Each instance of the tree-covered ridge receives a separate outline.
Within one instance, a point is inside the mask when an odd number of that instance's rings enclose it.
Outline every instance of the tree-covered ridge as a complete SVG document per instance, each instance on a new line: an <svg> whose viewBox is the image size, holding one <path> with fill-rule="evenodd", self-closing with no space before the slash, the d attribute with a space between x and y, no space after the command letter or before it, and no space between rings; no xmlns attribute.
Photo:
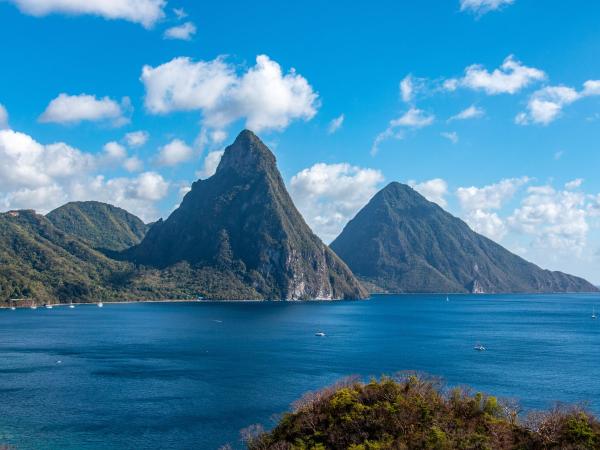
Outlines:
<svg viewBox="0 0 600 450"><path fill-rule="evenodd" d="M348 381L316 393L308 394L295 404L291 413L285 414L272 432L263 432L259 426L250 427L243 433L250 450L340 450L453 449L538 450L600 449L600 422L581 408L556 409L546 412L531 413L522 420L516 405L511 402L500 402L497 398L457 388L446 392L438 381L411 375L395 379L386 378L368 383Z"/></svg>
<svg viewBox="0 0 600 450"><path fill-rule="evenodd" d="M597 288L581 278L562 273L544 270L512 253L489 239L472 231L465 222L453 216L406 185L391 183L375 195L371 200L347 225L331 247L373 291L396 292L466 292L483 293L590 292L596 292Z"/></svg>
<svg viewBox="0 0 600 450"><path fill-rule="evenodd" d="M231 278L240 280L262 299L323 299L362 298L368 295L347 267L309 228L292 202L276 165L275 157L256 135L247 130L242 132L231 146L227 147L215 174L208 179L196 181L176 211L165 221L159 221L151 228L141 243L123 253L123 257L137 264L162 269L184 262L204 270L215 270Z"/></svg>
<svg viewBox="0 0 600 450"><path fill-rule="evenodd" d="M65 232L80 238L94 248L111 250L116 251L123 250L139 243L145 235L147 227L139 218L123 209L107 204L95 201L86 201L82 202L70 202L48 213L47 217L56 227Z"/></svg>

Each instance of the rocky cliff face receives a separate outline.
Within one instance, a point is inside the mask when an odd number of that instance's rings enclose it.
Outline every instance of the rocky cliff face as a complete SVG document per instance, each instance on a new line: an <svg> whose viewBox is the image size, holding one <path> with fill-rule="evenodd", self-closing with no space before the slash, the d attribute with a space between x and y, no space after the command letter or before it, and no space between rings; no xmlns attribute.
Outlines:
<svg viewBox="0 0 600 450"><path fill-rule="evenodd" d="M339 237L331 244L331 248L340 255L353 271L373 289L391 292L470 292L474 293L549 292L594 292L598 289L583 279L562 273L545 270L515 255L489 239L474 232L461 220L448 213L434 203L428 201L410 187L399 183L392 183L377 194L347 225Z"/></svg>
<svg viewBox="0 0 600 450"><path fill-rule="evenodd" d="M211 268L235 278L252 289L258 298L273 299L324 299L362 298L368 295L347 267L308 227L294 205L277 170L275 156L251 131L243 131L225 151L216 173L209 179L196 181L178 209L165 221L159 221L151 228L141 243L124 253L124 257L138 264L162 269L184 262L195 268Z"/></svg>

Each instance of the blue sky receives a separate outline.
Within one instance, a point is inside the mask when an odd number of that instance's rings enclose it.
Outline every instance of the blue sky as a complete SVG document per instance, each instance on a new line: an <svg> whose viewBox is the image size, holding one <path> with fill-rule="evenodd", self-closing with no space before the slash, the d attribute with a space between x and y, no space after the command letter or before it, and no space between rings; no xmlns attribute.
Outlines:
<svg viewBox="0 0 600 450"><path fill-rule="evenodd" d="M149 220L170 214L193 179L209 176L224 146L245 126L253 127L276 154L286 183L307 221L325 241L330 241L375 191L391 181L407 182L475 228L521 255L545 267L573 272L600 284L600 96L600 4L587 1L554 1L512 0L377 1L368 5L343 2L205 2L149 0L8 0L0 1L0 129L0 209L31 208L44 212L69 200L96 199L116 203Z"/></svg>

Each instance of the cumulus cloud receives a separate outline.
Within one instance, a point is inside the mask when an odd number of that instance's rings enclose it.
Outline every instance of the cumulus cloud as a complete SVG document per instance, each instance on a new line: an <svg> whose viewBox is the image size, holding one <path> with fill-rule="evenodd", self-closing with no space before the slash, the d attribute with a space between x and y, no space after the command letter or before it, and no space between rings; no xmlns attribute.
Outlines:
<svg viewBox="0 0 600 450"><path fill-rule="evenodd" d="M428 200L437 204L442 207L446 207L447 203L445 198L448 193L448 186L446 181L440 178L436 178L424 182L418 183L414 180L408 181L408 184Z"/></svg>
<svg viewBox="0 0 600 450"><path fill-rule="evenodd" d="M516 124L525 125L532 123L546 125L557 119L561 114L564 107L586 97L600 95L600 81L594 80L589 80L584 83L583 89L579 92L571 87L563 86L548 86L538 90L531 95L528 101L527 107L527 111L519 113L515 119Z"/></svg>
<svg viewBox="0 0 600 450"><path fill-rule="evenodd" d="M5 129L9 127L8 120L8 113L5 107L1 104L0 105L0 130Z"/></svg>
<svg viewBox="0 0 600 450"><path fill-rule="evenodd" d="M109 121L115 126L122 126L129 122L129 118L125 116L132 110L129 98L124 97L120 103L107 97L99 99L92 95L83 94L77 95L69 95L62 92L59 96L51 101L38 120L43 123L76 124L85 121Z"/></svg>
<svg viewBox="0 0 600 450"><path fill-rule="evenodd" d="M61 142L47 145L41 144L28 135L12 130L0 130L0 207L4 209L32 208L44 213L61 205L68 201L79 200L96 200L108 202L121 206L146 219L156 218L157 212L154 203L162 198L167 194L169 183L158 174L151 172L143 173L134 178L117 178L109 179L96 173L106 155L96 157ZM120 156L120 151L112 143L109 147L108 153Z"/></svg>
<svg viewBox="0 0 600 450"><path fill-rule="evenodd" d="M136 156L134 156L127 158L123 163L123 167L129 172L138 172L142 170L144 166L143 161Z"/></svg>
<svg viewBox="0 0 600 450"><path fill-rule="evenodd" d="M448 121L450 122L456 120L466 120L480 118L485 115L485 110L474 105L473 105L461 111L457 114L451 117Z"/></svg>
<svg viewBox="0 0 600 450"><path fill-rule="evenodd" d="M584 194L579 192L565 191L557 191L550 186L533 186L528 189L526 197L522 200L521 204L508 219L510 226L516 230L534 237L535 243L541 247L580 253L584 249L589 228L586 218L587 214Z"/></svg>
<svg viewBox="0 0 600 450"><path fill-rule="evenodd" d="M216 171L222 157L224 153L224 150L216 150L208 153L204 160L203 168L196 173L198 177L203 179L211 177Z"/></svg>
<svg viewBox="0 0 600 450"><path fill-rule="evenodd" d="M535 82L546 79L546 75L542 70L526 66L516 59L513 55L509 55L503 62L500 67L490 72L481 65L477 64L472 65L466 68L464 78L445 80L444 87L448 90L454 90L460 87L483 91L489 95L508 94L514 94Z"/></svg>
<svg viewBox="0 0 600 450"><path fill-rule="evenodd" d="M502 208L507 201L511 200L520 188L531 180L527 177L500 180L502 181L479 188L474 186L458 188L457 195L465 220L475 231L495 240L500 240L507 234L507 228L504 222L494 210L498 210Z"/></svg>
<svg viewBox="0 0 600 450"><path fill-rule="evenodd" d="M504 6L511 5L516 0L460 0L460 7L461 11L467 11L475 13L477 15L482 15L488 12L500 9Z"/></svg>
<svg viewBox="0 0 600 450"><path fill-rule="evenodd" d="M565 189L570 190L574 190L582 186L584 180L582 178L578 178L565 183Z"/></svg>
<svg viewBox="0 0 600 450"><path fill-rule="evenodd" d="M146 144L149 138L149 133L145 131L137 131L131 132L126 134L124 138L126 143L128 147L133 148L140 147Z"/></svg>
<svg viewBox="0 0 600 450"><path fill-rule="evenodd" d="M145 105L148 111L153 114L164 114L176 111L201 111L205 126L216 129L221 129L237 120L244 119L248 128L258 131L269 129L280 130L286 128L294 119L310 120L316 113L319 106L318 96L306 79L292 69L284 75L279 64L263 54L256 57L256 64L241 75L236 74L236 68L222 57L209 61L195 62L189 58L179 57L157 67L144 66L141 78L146 90Z"/></svg>
<svg viewBox="0 0 600 450"><path fill-rule="evenodd" d="M309 225L325 242L330 242L340 233L343 227L370 199L378 191L378 186L384 179L383 174L378 170L358 167L345 163L331 164L319 163L301 171L292 177L290 184L290 191L295 203Z"/></svg>
<svg viewBox="0 0 600 450"><path fill-rule="evenodd" d="M459 138L458 134L454 131L450 132L443 132L442 131L441 136L447 139L454 144L457 144L459 140Z"/></svg>
<svg viewBox="0 0 600 450"><path fill-rule="evenodd" d="M119 161L127 157L127 152L125 148L120 144L116 142L112 141L104 145L103 150L105 155L108 160L113 161Z"/></svg>
<svg viewBox="0 0 600 450"><path fill-rule="evenodd" d="M170 166L174 166L189 160L193 157L194 153L193 149L180 139L173 139L173 140L161 148L158 155L157 160L160 165Z"/></svg>
<svg viewBox="0 0 600 450"><path fill-rule="evenodd" d="M380 144L389 139L402 139L404 136L402 129L417 129L429 126L435 121L435 116L431 115L420 109L416 108L410 108L406 113L399 117L390 121L386 130L378 134L375 139L371 148L371 155L374 155L378 153Z"/></svg>
<svg viewBox="0 0 600 450"><path fill-rule="evenodd" d="M191 40L193 36L197 30L195 25L191 22L187 22L180 25L169 28L164 32L163 37L166 39L179 40L183 40L187 41Z"/></svg>
<svg viewBox="0 0 600 450"><path fill-rule="evenodd" d="M328 127L328 134L332 134L339 130L343 124L346 115L342 114L336 118L332 119Z"/></svg>
<svg viewBox="0 0 600 450"><path fill-rule="evenodd" d="M54 13L60 13L72 15L94 15L102 17L106 19L121 19L140 24L146 28L151 28L156 22L164 17L164 8L166 4L166 0L87 0L83 1L79 0L8 0L13 3L24 13L35 16L43 16Z"/></svg>

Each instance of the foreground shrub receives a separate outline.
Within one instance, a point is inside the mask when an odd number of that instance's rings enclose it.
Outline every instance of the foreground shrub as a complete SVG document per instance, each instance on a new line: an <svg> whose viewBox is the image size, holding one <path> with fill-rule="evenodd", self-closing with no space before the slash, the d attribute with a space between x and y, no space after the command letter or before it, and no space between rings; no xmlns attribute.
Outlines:
<svg viewBox="0 0 600 450"><path fill-rule="evenodd" d="M283 416L278 425L271 432L266 432L258 425L246 430L244 438L249 449L305 450L338 449L363 450L410 449L600 449L600 422L582 409L555 409L545 413L532 414L520 423L517 406L480 393L473 394L465 389L454 389L445 393L439 380L410 375L394 379L388 378L366 383L351 379L319 392L307 394L293 406L293 411Z"/></svg>

